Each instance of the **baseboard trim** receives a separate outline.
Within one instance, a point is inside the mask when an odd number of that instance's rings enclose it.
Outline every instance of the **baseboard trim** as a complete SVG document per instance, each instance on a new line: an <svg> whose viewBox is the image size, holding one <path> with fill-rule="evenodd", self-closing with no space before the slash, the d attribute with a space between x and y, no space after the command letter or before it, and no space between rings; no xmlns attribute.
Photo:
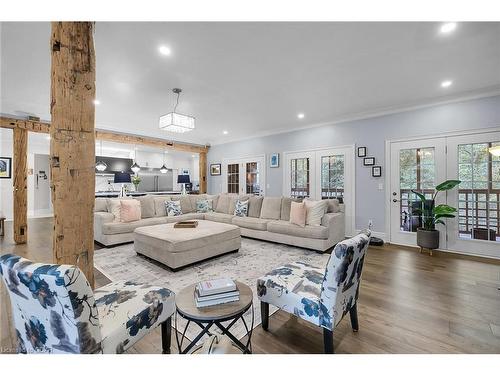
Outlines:
<svg viewBox="0 0 500 375"><path fill-rule="evenodd" d="M371 231L371 233L373 237L377 237L385 241L386 243L386 234L383 232ZM356 234L358 234L362 232L364 230L358 229L356 229Z"/></svg>

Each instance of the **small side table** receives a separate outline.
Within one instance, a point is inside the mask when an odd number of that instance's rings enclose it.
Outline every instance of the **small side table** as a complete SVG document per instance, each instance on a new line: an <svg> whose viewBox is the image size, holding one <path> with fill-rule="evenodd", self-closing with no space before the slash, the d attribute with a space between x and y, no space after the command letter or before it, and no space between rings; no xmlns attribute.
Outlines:
<svg viewBox="0 0 500 375"><path fill-rule="evenodd" d="M210 328L215 325L245 354L251 354L251 339L254 321L253 302L253 295L252 291L246 284L236 281L237 286L240 292L240 300L233 302L201 308L196 307L194 293L196 284L193 284L181 290L176 296L176 306L175 331L178 348L180 354L186 354L190 352L205 335L211 336ZM230 332L231 327L241 318L247 333L248 339L245 345ZM202 330L185 349L181 349L188 327L192 321L202 329ZM177 314L188 321L179 341L179 333L177 329ZM248 309L252 309L252 320L249 326L243 316ZM229 325L225 326L221 323L229 321Z"/></svg>

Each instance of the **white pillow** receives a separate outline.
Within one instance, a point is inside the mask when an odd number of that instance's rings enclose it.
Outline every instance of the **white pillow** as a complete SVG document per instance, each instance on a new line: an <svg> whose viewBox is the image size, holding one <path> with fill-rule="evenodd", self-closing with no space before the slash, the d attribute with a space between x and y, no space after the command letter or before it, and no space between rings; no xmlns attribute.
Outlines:
<svg viewBox="0 0 500 375"><path fill-rule="evenodd" d="M237 200L235 204L235 208L234 213L235 216L243 217L247 217L248 215L248 200L245 201Z"/></svg>
<svg viewBox="0 0 500 375"><path fill-rule="evenodd" d="M306 214L306 225L316 226L320 226L322 218L326 212L327 208L327 202L323 200L317 201L310 200L305 198Z"/></svg>
<svg viewBox="0 0 500 375"><path fill-rule="evenodd" d="M108 212L112 213L114 216L114 222L121 222L121 200L119 199L108 199L107 204Z"/></svg>

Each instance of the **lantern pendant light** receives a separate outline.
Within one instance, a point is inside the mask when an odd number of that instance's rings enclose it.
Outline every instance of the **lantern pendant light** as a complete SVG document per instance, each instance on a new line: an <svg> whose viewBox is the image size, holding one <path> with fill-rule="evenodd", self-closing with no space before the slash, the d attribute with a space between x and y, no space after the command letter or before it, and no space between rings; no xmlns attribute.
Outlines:
<svg viewBox="0 0 500 375"><path fill-rule="evenodd" d="M166 150L163 154L163 164L161 168L160 167L160 172L163 174L167 173L168 169L165 165L165 156Z"/></svg>
<svg viewBox="0 0 500 375"><path fill-rule="evenodd" d="M131 169L134 173L138 173L139 172L141 168L136 162L136 155L137 149L135 145L134 146L134 163L132 164Z"/></svg>
<svg viewBox="0 0 500 375"><path fill-rule="evenodd" d="M100 160L96 163L95 167L98 172L104 172L107 168L107 164L101 160ZM102 158L102 139L100 142L100 155Z"/></svg>

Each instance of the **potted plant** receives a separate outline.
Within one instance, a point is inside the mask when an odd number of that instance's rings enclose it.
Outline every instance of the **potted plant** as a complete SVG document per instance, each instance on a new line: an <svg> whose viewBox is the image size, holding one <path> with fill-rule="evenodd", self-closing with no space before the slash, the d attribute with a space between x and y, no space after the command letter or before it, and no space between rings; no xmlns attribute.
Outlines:
<svg viewBox="0 0 500 375"><path fill-rule="evenodd" d="M134 184L135 190L136 191L138 191L138 185L140 184L141 180L141 179L138 175L134 175L132 178L132 183Z"/></svg>
<svg viewBox="0 0 500 375"><path fill-rule="evenodd" d="M459 180L448 180L436 186L434 194L431 199L427 199L423 193L412 190L420 199L420 208L414 211L416 213L422 218L422 226L417 229L417 245L422 248L426 248L430 250L435 249L439 247L439 231L435 228L437 224L445 225L444 218L454 218L457 209L445 204L435 205L435 201L436 197L439 192L453 189L462 182Z"/></svg>

